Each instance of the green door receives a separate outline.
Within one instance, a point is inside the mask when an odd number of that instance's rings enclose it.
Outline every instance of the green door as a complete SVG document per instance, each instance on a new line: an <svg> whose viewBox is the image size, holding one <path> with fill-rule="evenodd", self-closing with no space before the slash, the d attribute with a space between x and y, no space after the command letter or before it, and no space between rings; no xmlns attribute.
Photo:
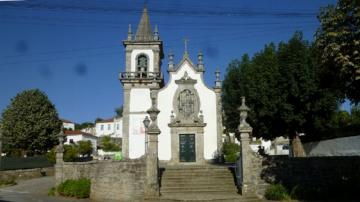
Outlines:
<svg viewBox="0 0 360 202"><path fill-rule="evenodd" d="M195 141L195 135L193 134L180 134L179 137L180 142L179 140L180 158L180 162L195 162L196 160L196 155L195 150L196 152Z"/></svg>

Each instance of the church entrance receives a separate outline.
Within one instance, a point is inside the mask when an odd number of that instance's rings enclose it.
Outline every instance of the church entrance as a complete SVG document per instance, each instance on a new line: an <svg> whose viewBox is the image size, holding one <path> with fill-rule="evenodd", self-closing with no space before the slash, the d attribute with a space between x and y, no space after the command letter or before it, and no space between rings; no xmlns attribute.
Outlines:
<svg viewBox="0 0 360 202"><path fill-rule="evenodd" d="M195 138L195 134L180 134L179 137L179 148L180 162L195 162L196 160L196 149Z"/></svg>

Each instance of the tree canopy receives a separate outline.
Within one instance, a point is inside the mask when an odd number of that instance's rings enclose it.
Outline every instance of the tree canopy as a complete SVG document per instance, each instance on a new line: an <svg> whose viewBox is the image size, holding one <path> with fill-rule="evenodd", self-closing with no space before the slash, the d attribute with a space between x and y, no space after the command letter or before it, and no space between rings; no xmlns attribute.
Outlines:
<svg viewBox="0 0 360 202"><path fill-rule="evenodd" d="M316 137L318 131L323 130L328 127L327 119L329 120L336 108L338 99L322 82L317 62L314 58L315 52L312 46L307 41L303 40L301 32L296 32L288 42L281 42L277 47L272 43L268 44L251 59L246 55L243 56L241 61L235 60L230 63L223 84L223 106L225 113L225 125L229 131L235 132L238 124L238 113L237 108L241 105L240 96L246 96L247 103L251 110L249 114L249 122L254 127L253 135L257 137L262 137L265 139L273 139L279 136L286 136L292 138L300 133L304 133L308 136Z"/></svg>
<svg viewBox="0 0 360 202"><path fill-rule="evenodd" d="M75 130L81 130L87 128L93 127L96 125L94 123L88 122L84 122L80 124L75 124Z"/></svg>
<svg viewBox="0 0 360 202"><path fill-rule="evenodd" d="M321 10L318 16L321 25L316 34L316 45L321 57L322 65L328 72L327 76L330 81L335 83L334 88L338 88L344 98L348 98L354 103L360 103L360 30L360 1L348 0L339 0L336 6L329 6L322 9Z"/></svg>
<svg viewBox="0 0 360 202"><path fill-rule="evenodd" d="M118 118L123 116L123 106L116 108L115 109L116 117Z"/></svg>
<svg viewBox="0 0 360 202"><path fill-rule="evenodd" d="M62 124L55 107L44 93L37 89L33 89L29 90L26 90L16 95L11 101L10 105L2 112L2 129L3 151L7 153L13 154L21 152L22 154L26 153L29 155L36 153L42 153L52 148L58 141L57 135L60 131Z"/></svg>

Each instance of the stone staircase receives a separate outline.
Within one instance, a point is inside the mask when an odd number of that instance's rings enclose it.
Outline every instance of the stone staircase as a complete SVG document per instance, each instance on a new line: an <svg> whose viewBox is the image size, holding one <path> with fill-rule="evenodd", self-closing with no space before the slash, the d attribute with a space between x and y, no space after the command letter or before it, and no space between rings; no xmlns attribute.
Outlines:
<svg viewBox="0 0 360 202"><path fill-rule="evenodd" d="M178 201L242 201L243 198L236 192L238 192L235 181L235 176L233 170L225 166L206 165L206 166L185 165L183 166L167 166L161 169L160 174L161 178L160 185L161 200ZM256 201L259 199L255 197L251 197L244 201Z"/></svg>

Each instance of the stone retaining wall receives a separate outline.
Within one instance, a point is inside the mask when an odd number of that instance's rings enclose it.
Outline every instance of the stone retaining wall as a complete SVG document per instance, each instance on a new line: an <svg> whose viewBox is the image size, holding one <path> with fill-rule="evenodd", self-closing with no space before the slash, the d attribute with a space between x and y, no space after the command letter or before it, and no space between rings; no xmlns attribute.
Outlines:
<svg viewBox="0 0 360 202"><path fill-rule="evenodd" d="M42 168L26 169L10 170L4 171L0 171L0 181L6 181L12 179L16 181L21 180L29 179L34 178L45 176L53 176L54 174L54 169L53 167L50 167L46 168Z"/></svg>
<svg viewBox="0 0 360 202"><path fill-rule="evenodd" d="M136 160L114 161L102 161L80 162L66 162L56 165L56 183L59 184L68 179L72 179L87 178L91 179L91 188L90 199L98 201L127 201L142 200L144 195L144 188L146 177L146 168L145 159L140 159Z"/></svg>
<svg viewBox="0 0 360 202"><path fill-rule="evenodd" d="M296 186L299 186L315 199L334 199L338 198L347 199L352 199L358 197L357 190L360 185L360 156L336 157L316 157L294 158L290 158L286 156L271 156L267 157L257 157L258 160L254 160L253 170L254 176L260 176L260 178L254 178L256 185L265 186L264 191L267 185L263 182L270 183L281 183L290 190Z"/></svg>

